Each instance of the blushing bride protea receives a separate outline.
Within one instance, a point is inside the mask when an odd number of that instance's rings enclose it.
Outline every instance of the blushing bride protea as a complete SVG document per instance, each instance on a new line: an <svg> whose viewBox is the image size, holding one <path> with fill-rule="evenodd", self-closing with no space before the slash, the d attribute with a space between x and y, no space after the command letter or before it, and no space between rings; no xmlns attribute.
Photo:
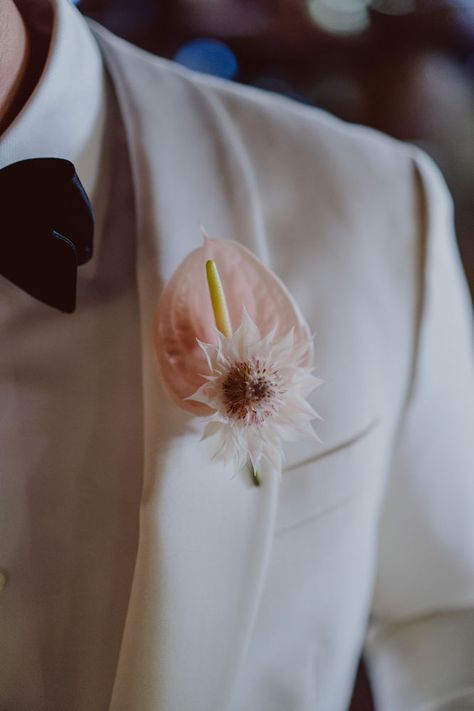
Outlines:
<svg viewBox="0 0 474 711"><path fill-rule="evenodd" d="M303 360L305 344L295 348L293 330L280 340L276 339L274 329L263 337L245 309L239 329L228 337L216 332L217 344L199 343L207 358L210 374L205 376L206 381L189 399L208 405L213 410L204 429L203 438L214 437L216 444L214 456L227 462L235 458L239 466L243 466L249 459L255 473L259 470L262 459L266 459L275 469L280 470L282 463L281 440L297 440L316 436L310 422L318 415L304 398L321 382L311 374L310 369L297 365Z"/></svg>
<svg viewBox="0 0 474 711"><path fill-rule="evenodd" d="M282 440L293 441L316 436L311 423L318 415L305 398L322 382L312 374L313 343L308 327L293 300L281 281L240 244L227 240L206 238L204 244L185 258L163 291L158 308L156 327L157 356L165 387L179 406L206 419L202 439L212 438L215 458L227 462L234 460L239 469L249 463L254 483L260 484L259 472L268 465L279 472L282 465ZM230 297L228 306L222 283ZM207 272L207 289L204 277L204 264ZM236 330L231 329L234 322L239 324Z"/></svg>

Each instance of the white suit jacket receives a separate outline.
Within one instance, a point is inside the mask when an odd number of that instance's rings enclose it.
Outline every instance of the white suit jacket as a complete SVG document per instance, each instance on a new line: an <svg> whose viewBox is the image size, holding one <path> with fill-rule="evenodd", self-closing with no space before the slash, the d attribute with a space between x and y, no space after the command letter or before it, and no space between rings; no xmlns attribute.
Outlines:
<svg viewBox="0 0 474 711"><path fill-rule="evenodd" d="M85 20L64 0L58 0L54 41L42 85L0 143L0 165L32 155L62 155L73 159L94 203L97 216L95 257L79 270L78 309L72 316L57 312L0 280L1 378L1 508L0 561L7 582L0 596L0 709L14 711L342 711L347 708L359 655L365 645L378 710L412 711L474 708L474 401L470 305L453 235L451 202L438 171L424 154L365 128L350 126L322 112L264 93L195 74L144 53ZM324 419L317 427L322 441L289 447L283 476L268 476L259 488L212 461L200 438L201 422L174 407L162 390L153 350L153 318L161 289L185 255L199 244L201 223L211 234L241 241L278 274L295 297L316 336L316 374L326 382L310 399Z"/></svg>

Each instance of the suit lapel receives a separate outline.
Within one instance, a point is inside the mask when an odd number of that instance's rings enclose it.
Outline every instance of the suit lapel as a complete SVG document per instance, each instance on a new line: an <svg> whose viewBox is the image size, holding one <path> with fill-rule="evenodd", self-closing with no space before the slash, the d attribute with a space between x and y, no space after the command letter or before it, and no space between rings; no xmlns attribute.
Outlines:
<svg viewBox="0 0 474 711"><path fill-rule="evenodd" d="M219 117L184 80L156 70L138 55L125 60L113 45L119 43L101 30L99 39L114 82L127 131L135 187L138 239L137 275L140 301L145 419L145 475L140 511L139 548L111 709L222 711L226 708L252 630L271 549L279 484L278 476L268 476L259 489L235 472L212 462L206 444L199 442L202 423L173 406L161 389L152 343L153 317L161 287L186 253L198 245L199 223L205 224L210 231L238 239L237 228L258 252L263 243L257 210L244 212L239 204L247 184L237 170L223 173L223 156L216 143L222 139ZM164 97L154 116L139 110L149 104L150 77L147 73L153 72L154 87ZM185 90L182 106L172 93ZM203 136L209 136L209 145L202 146ZM166 86L171 81L176 88Z"/></svg>

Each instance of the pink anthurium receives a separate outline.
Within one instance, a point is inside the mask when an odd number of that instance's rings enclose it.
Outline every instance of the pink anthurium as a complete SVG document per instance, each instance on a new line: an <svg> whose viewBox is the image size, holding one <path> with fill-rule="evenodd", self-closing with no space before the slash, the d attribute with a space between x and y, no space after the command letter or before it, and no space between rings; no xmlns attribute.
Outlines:
<svg viewBox="0 0 474 711"><path fill-rule="evenodd" d="M248 250L237 242L224 239L209 239L206 235L203 245L189 254L181 263L163 290L157 309L155 335L156 352L164 386L177 405L189 412L207 418L203 438L214 437L216 443L215 456L224 460L235 459L241 465L250 459L255 474L263 459L277 469L281 467L281 440L315 436L310 421L318 416L304 398L321 382L312 373L313 344L309 329L292 297L282 282Z"/></svg>

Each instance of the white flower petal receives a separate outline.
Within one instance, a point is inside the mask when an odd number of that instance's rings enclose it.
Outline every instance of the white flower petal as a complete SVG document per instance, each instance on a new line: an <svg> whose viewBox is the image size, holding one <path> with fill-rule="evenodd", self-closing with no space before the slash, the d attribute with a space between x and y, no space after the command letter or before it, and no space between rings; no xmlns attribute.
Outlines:
<svg viewBox="0 0 474 711"><path fill-rule="evenodd" d="M210 373L213 371L213 364L215 357L216 352L216 348L213 344L209 344L196 339L199 346L203 351L205 355L208 365Z"/></svg>
<svg viewBox="0 0 474 711"><path fill-rule="evenodd" d="M206 381L189 399L204 403L216 411L208 421L203 433L203 440L213 436L215 443L214 458L225 461L234 460L240 467L249 461L255 470L268 466L280 471L283 457L281 440L298 440L309 437L316 438L311 422L319 416L305 398L322 382L312 374L312 369L298 365L311 346L311 342L295 349L295 336L293 328L283 338L277 339L275 328L263 337L244 307L240 327L228 338L216 331L216 345L199 343L206 356L211 374L206 376Z"/></svg>
<svg viewBox="0 0 474 711"><path fill-rule="evenodd" d="M201 437L201 442L215 435L220 433L222 429L222 422L215 420L210 420L206 425L204 429L203 433Z"/></svg>
<svg viewBox="0 0 474 711"><path fill-rule="evenodd" d="M216 433L218 436L212 458L215 460L220 460L226 463L232 461L235 457L235 451L234 444L229 432L229 428L224 425L220 427Z"/></svg>
<svg viewBox="0 0 474 711"><path fill-rule="evenodd" d="M243 306L241 323L238 329L236 330L231 339L235 355L238 359L242 360L247 358L250 350L254 348L261 339L260 331L249 315L245 307Z"/></svg>
<svg viewBox="0 0 474 711"><path fill-rule="evenodd" d="M216 404L216 399L213 393L213 382L208 381L203 385L194 393L185 399L190 400L204 404L214 409L217 409Z"/></svg>
<svg viewBox="0 0 474 711"><path fill-rule="evenodd" d="M311 405L299 395L296 391L295 393L289 393L286 398L286 406L285 411L293 412L302 415L304 415L308 418L313 419L318 417L317 413Z"/></svg>
<svg viewBox="0 0 474 711"><path fill-rule="evenodd" d="M275 470L280 471L282 466L283 454L281 447L274 445L271 441L266 441L264 445L263 451L263 455L267 458Z"/></svg>
<svg viewBox="0 0 474 711"><path fill-rule="evenodd" d="M266 336L264 336L256 346L256 349L262 358L266 358L269 354L273 344L275 340L276 332L276 327L273 327L270 332L268 332Z"/></svg>
<svg viewBox="0 0 474 711"><path fill-rule="evenodd" d="M302 396L306 397L314 391L319 386L324 383L324 381L314 376L311 373L307 372L306 373L302 373L298 384L298 389Z"/></svg>
<svg viewBox="0 0 474 711"><path fill-rule="evenodd" d="M293 357L289 358L293 351L294 337L294 327L280 340L273 344L269 354L269 359L275 362L279 362L283 357L283 362L287 359L293 363L295 362Z"/></svg>

